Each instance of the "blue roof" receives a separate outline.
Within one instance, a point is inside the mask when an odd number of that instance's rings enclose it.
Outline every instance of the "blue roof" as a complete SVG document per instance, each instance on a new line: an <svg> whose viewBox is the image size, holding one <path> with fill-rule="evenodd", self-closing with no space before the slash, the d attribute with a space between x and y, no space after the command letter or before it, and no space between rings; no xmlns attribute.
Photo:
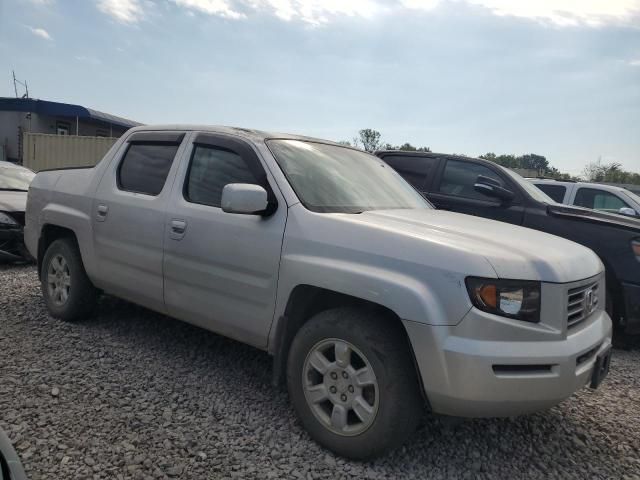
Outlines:
<svg viewBox="0 0 640 480"><path fill-rule="evenodd" d="M55 116L76 117L83 119L89 119L120 127L129 128L142 125L141 123L124 118L91 109L78 105L69 104L28 98L14 98L0 97L0 111L12 111L31 112L43 115Z"/></svg>

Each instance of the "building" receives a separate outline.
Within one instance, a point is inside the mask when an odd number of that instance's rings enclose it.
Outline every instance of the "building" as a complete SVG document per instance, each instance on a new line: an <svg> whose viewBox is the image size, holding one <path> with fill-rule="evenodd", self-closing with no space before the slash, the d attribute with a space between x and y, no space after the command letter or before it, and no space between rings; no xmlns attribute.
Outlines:
<svg viewBox="0 0 640 480"><path fill-rule="evenodd" d="M77 105L27 98L12 98L0 97L0 160L7 160L22 164L25 154L25 134L68 135L90 137L102 137L117 138L130 128L141 124L137 122Z"/></svg>

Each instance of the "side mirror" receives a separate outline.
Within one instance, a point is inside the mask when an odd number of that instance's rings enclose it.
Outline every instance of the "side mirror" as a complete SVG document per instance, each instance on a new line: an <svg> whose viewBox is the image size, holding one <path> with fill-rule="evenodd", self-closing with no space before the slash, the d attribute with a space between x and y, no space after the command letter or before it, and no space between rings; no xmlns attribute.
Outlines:
<svg viewBox="0 0 640 480"><path fill-rule="evenodd" d="M260 215L266 212L269 205L267 192L263 187L253 184L227 184L223 189L221 202L223 211L228 213L254 215Z"/></svg>
<svg viewBox="0 0 640 480"><path fill-rule="evenodd" d="M638 216L637 212L632 208L627 207L623 207L619 209L618 213L623 215L636 217L637 216Z"/></svg>
<svg viewBox="0 0 640 480"><path fill-rule="evenodd" d="M511 191L501 186L499 182L489 177L479 175L474 186L475 190L485 195L499 199L504 202L512 201L515 197L515 194Z"/></svg>

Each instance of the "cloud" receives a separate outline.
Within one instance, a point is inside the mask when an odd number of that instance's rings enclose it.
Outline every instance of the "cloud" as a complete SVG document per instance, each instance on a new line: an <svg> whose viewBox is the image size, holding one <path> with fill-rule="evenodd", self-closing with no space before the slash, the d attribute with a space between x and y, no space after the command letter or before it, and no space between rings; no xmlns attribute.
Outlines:
<svg viewBox="0 0 640 480"><path fill-rule="evenodd" d="M198 11L207 14L220 16L235 19L245 18L246 15L233 9L228 0L171 0L179 6Z"/></svg>
<svg viewBox="0 0 640 480"><path fill-rule="evenodd" d="M344 16L369 18L383 11L388 10L388 8L382 6L379 2L372 0L352 0L348 1L340 0L254 0L250 2L255 8L271 10L278 17L284 20L289 21L299 19L308 23L315 24L326 23L333 17Z"/></svg>
<svg viewBox="0 0 640 480"><path fill-rule="evenodd" d="M573 26L583 24L594 26L611 23L626 22L640 13L640 0L522 0L518 1L510 0L465 0L470 3L480 5L489 9L495 14L501 16L514 16L547 21L560 26Z"/></svg>
<svg viewBox="0 0 640 480"><path fill-rule="evenodd" d="M193 11L234 19L246 19L249 13L266 12L286 21L300 20L307 23L314 24L326 23L332 18L340 16L358 16L368 18L384 9L376 0L241 0L237 0L232 4L231 0L171 0L177 5Z"/></svg>
<svg viewBox="0 0 640 480"><path fill-rule="evenodd" d="M46 40L50 41L52 38L48 32L45 29L41 28L36 28L28 26L29 29L34 35Z"/></svg>
<svg viewBox="0 0 640 480"><path fill-rule="evenodd" d="M133 24L139 22L142 18L144 11L140 0L98 0L98 8L104 13L110 16L119 22L127 24Z"/></svg>
<svg viewBox="0 0 640 480"><path fill-rule="evenodd" d="M273 15L285 21L300 21L314 25L326 24L339 17L358 17L368 19L380 14L414 10L429 11L446 4L455 7L464 4L480 7L497 16L510 16L530 19L559 26L574 26L578 25L597 26L612 24L634 24L640 17L640 0L442 0L164 0L185 9L190 14L199 13L237 20L244 19L253 14L262 12ZM146 6L152 4L147 0L97 0L99 9L121 23L134 24L141 20ZM47 3L54 0L30 0L37 3Z"/></svg>
<svg viewBox="0 0 640 480"><path fill-rule="evenodd" d="M631 60L626 63L631 66L640 67L640 58L638 59Z"/></svg>

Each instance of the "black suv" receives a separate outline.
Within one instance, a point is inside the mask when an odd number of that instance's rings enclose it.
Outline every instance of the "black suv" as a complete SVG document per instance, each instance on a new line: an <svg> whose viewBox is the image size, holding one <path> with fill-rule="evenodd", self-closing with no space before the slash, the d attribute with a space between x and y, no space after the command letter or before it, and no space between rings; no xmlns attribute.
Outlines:
<svg viewBox="0 0 640 480"><path fill-rule="evenodd" d="M502 221L546 232L574 241L590 248L599 255L606 268L607 296L607 310L616 326L628 334L640 334L640 220L577 207L558 204L532 184L517 174L490 161L454 155L431 153L395 151L381 151L376 154L391 166L438 208Z"/></svg>

